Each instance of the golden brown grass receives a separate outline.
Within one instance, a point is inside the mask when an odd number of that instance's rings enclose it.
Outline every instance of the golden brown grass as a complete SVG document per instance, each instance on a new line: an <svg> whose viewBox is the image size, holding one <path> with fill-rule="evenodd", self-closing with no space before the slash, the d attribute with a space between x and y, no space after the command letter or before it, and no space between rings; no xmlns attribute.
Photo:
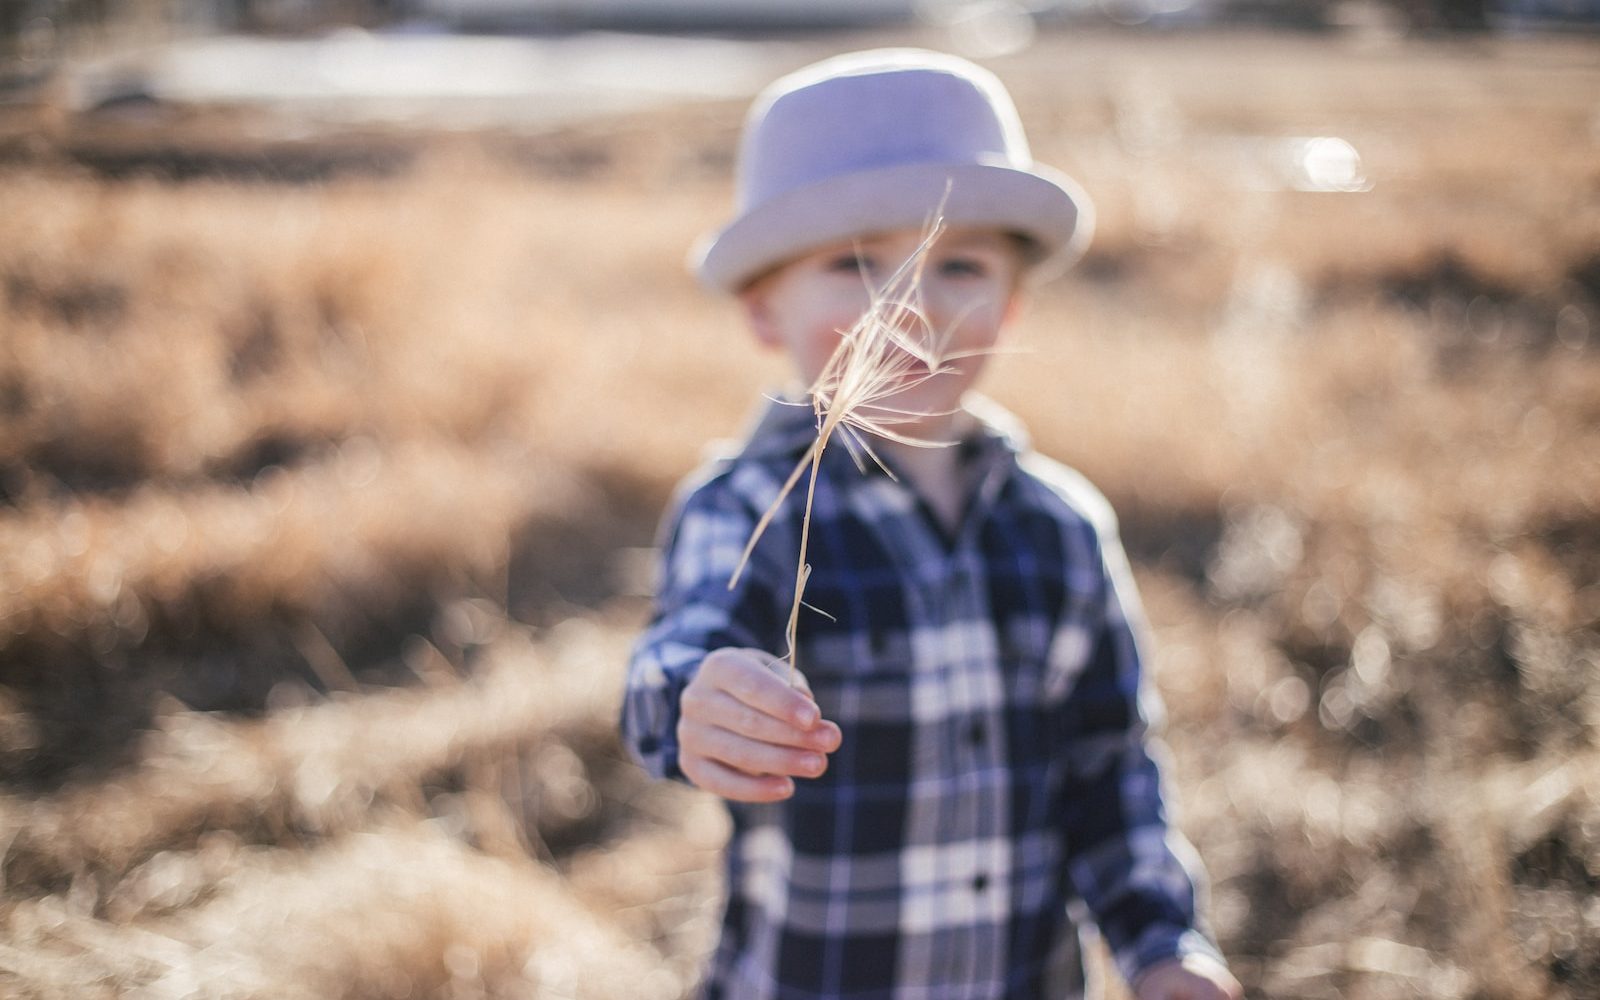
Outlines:
<svg viewBox="0 0 1600 1000"><path fill-rule="evenodd" d="M683 250L725 211L736 105L658 111L528 136L330 138L257 150L230 115L148 125L70 119L0 128L0 630L0 992L17 997L682 997L711 939L722 818L713 802L641 779L610 733L622 658L644 612L638 563L666 494L711 438L731 435L783 371L683 274ZM1039 156L1081 177L1101 207L1098 240L1074 276L1035 294L1017 350L993 358L988 391L1023 415L1040 447L1086 471L1118 508L1155 632L1154 674L1168 704L1179 818L1211 866L1213 926L1253 994L1303 998L1582 998L1600 991L1600 749L1600 213L1593 46L1541 38L1436 44L1226 35L1160 37L1068 33L994 65L1015 91ZM410 166L390 176L342 175L320 185L109 178L84 168L169 142L271 162L334 142L403 151ZM1338 134L1360 150L1372 189L1357 196L1257 189L1276 139Z"/></svg>

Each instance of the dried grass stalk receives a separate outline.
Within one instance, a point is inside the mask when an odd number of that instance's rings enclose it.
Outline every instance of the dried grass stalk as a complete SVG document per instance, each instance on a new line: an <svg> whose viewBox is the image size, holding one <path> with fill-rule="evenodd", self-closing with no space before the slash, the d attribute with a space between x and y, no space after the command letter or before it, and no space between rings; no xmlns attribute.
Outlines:
<svg viewBox="0 0 1600 1000"><path fill-rule="evenodd" d="M947 370L945 366L957 356L945 350L948 331L935 330L921 305L920 280L927 254L946 228L937 218L928 228L918 247L880 287L868 284L869 306L847 331L808 392L817 427L817 435L753 530L727 586L735 586L772 518L805 473L809 474L796 573L795 591L786 631L786 655L791 685L797 673L797 628L810 566L806 559L816 482L822 454L837 432L860 468L868 458L889 472L873 451L868 439L874 437L916 447L935 447L943 445L906 434L900 429L908 419L935 415L894 406L894 397Z"/></svg>

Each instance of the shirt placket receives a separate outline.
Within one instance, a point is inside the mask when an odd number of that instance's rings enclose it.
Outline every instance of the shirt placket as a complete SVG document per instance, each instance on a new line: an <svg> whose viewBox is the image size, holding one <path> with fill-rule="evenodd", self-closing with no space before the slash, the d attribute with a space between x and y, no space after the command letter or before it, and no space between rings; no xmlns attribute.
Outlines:
<svg viewBox="0 0 1600 1000"><path fill-rule="evenodd" d="M1005 946L996 915L1007 905L1009 874L999 863L1010 814L1004 784L994 779L1003 735L1004 692L1000 685L997 639L989 607L978 539L983 514L999 488L1000 469L992 469L981 485L953 546L940 558L930 558L918 576L919 605L927 623L958 624L947 633L956 640L940 648L930 665L952 706L934 738L942 779L950 784L949 793L938 797L936 824L950 842L968 844L971 851L946 854L950 870L939 873L950 894L967 894L966 900L946 899L946 905L966 909L972 917L949 927L936 954L940 966L934 973L934 983L951 987L934 995L954 998L986 995L955 990L955 984L1000 985Z"/></svg>
<svg viewBox="0 0 1600 1000"><path fill-rule="evenodd" d="M1001 869L998 845L1005 842L1010 809L1004 795L1005 784L996 780L996 755L1003 737L1004 692L1000 685L997 644L975 546L963 545L954 554L941 592L945 620L981 625L977 628L957 630L962 639L945 662L952 699L964 708L950 716L946 738L957 789L952 799L951 829L974 846L970 866L956 875L968 883L957 890L969 893L973 920L965 927L959 947L951 949L961 963L953 982L994 983L1003 949L994 915L1003 908L1003 896L1007 893L1008 871Z"/></svg>

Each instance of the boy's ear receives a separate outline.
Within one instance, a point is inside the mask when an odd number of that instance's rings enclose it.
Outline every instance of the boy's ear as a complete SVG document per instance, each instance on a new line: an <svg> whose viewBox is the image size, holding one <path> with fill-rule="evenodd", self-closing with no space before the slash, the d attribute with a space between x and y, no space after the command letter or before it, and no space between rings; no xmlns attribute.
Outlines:
<svg viewBox="0 0 1600 1000"><path fill-rule="evenodd" d="M741 307L745 314L747 324L755 337L764 347L779 347L779 340L763 282L758 281L739 292L738 299Z"/></svg>

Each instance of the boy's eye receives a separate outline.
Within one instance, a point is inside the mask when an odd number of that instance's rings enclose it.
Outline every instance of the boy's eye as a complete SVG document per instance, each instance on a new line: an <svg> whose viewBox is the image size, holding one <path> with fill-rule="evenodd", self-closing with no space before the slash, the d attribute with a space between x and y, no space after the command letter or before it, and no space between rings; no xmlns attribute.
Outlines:
<svg viewBox="0 0 1600 1000"><path fill-rule="evenodd" d="M871 272L874 266L874 262L870 256L856 253L843 253L829 260L825 268L831 272L857 274Z"/></svg>
<svg viewBox="0 0 1600 1000"><path fill-rule="evenodd" d="M940 274L949 277L984 277L990 272L985 262L975 257L952 257L939 261L938 268Z"/></svg>

